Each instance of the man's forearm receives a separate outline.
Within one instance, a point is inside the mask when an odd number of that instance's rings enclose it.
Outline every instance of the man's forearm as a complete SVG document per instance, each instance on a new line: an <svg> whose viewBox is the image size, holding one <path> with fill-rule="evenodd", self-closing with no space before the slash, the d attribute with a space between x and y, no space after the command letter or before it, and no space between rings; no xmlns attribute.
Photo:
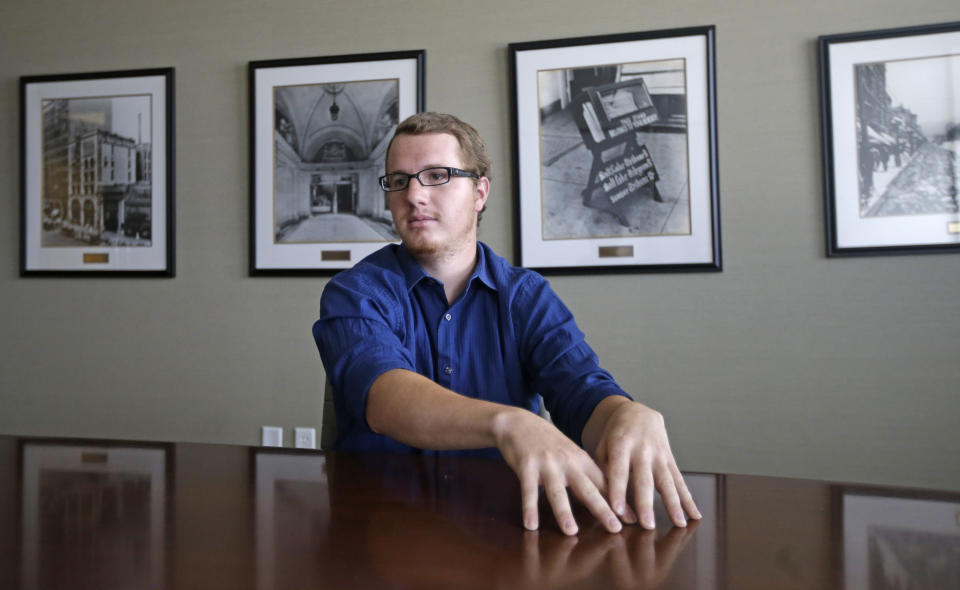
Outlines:
<svg viewBox="0 0 960 590"><path fill-rule="evenodd" d="M449 390L418 374L407 370L396 369L387 372L376 379L370 389L367 400L366 413L367 422L373 431L417 448L439 450L482 448L497 446L497 429L510 413L525 410L491 402L466 397Z"/></svg>

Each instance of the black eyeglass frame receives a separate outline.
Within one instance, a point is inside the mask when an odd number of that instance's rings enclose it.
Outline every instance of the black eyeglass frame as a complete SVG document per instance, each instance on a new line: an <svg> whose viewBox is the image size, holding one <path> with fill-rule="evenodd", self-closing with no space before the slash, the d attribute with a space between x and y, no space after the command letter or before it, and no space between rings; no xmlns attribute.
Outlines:
<svg viewBox="0 0 960 590"><path fill-rule="evenodd" d="M396 172L384 175L378 178L379 185L384 192L396 192L406 190L410 185L410 180L415 178L423 187L440 186L449 183L453 177L466 177L476 179L482 178L478 174L458 168L446 166L432 166L412 174L408 174L400 172ZM443 182L434 184L427 184L421 179L420 174L430 170L437 170L442 169L447 171L447 180ZM402 188L388 188L387 178L391 176L406 176L406 182Z"/></svg>

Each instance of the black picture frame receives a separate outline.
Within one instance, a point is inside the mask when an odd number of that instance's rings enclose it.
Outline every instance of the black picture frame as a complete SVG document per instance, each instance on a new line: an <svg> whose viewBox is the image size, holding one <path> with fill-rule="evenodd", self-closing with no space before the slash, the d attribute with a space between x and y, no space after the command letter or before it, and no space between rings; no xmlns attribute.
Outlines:
<svg viewBox="0 0 960 590"><path fill-rule="evenodd" d="M852 589L883 586L884 571L896 571L900 582L934 588L950 587L957 577L953 558L960 544L960 493L952 492L863 485L831 485L831 504L834 512L832 538L834 549L832 556L836 587Z"/></svg>
<svg viewBox="0 0 960 590"><path fill-rule="evenodd" d="M722 271L717 140L715 26L709 26L517 43L508 46L512 105L515 254L516 264L546 273L708 271Z"/></svg>
<svg viewBox="0 0 960 590"><path fill-rule="evenodd" d="M250 276L330 275L348 267L387 243L400 241L392 225L386 198L376 181L382 171L386 148L398 122L425 109L425 50L403 51L249 62L250 139L249 268Z"/></svg>
<svg viewBox="0 0 960 590"><path fill-rule="evenodd" d="M960 252L960 119L956 111L955 98L960 89L960 22L820 36L818 40L822 148L823 154L826 251L828 257Z"/></svg>
<svg viewBox="0 0 960 590"><path fill-rule="evenodd" d="M20 276L115 277L171 277L175 276L174 139L174 68L147 69L20 77L20 145L21 157Z"/></svg>

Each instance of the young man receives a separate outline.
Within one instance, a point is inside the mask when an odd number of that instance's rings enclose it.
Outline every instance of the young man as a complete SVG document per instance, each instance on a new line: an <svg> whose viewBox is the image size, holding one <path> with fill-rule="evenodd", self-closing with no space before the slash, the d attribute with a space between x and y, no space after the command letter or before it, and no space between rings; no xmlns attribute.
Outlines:
<svg viewBox="0 0 960 590"><path fill-rule="evenodd" d="M314 334L336 401L339 432L336 448L421 453L450 451L502 456L520 478L524 527L538 529L538 488L542 485L561 530L569 536L576 533L567 487L611 533L619 531L623 521L654 529L653 492L658 489L672 522L679 527L700 515L672 456L661 414L631 400L600 365L566 307L539 274L512 266L477 239L478 222L490 192L490 158L475 128L448 114L420 113L399 124L387 152L386 173L381 179L402 244L387 246L332 279L324 291ZM539 394L543 397L556 426L538 416Z"/></svg>

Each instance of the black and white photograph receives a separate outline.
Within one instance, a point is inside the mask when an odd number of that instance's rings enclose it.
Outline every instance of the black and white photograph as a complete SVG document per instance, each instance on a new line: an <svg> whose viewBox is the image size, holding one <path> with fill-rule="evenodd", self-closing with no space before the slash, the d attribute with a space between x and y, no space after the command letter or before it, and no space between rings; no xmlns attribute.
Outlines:
<svg viewBox="0 0 960 590"><path fill-rule="evenodd" d="M690 235L689 184L687 180L686 74L684 60L678 59L538 72L542 151L540 172L543 185L543 236L544 240L622 236Z"/></svg>
<svg viewBox="0 0 960 590"><path fill-rule="evenodd" d="M53 272L122 274L143 273L173 276L172 205L172 70L160 70L79 75L26 77L21 79L24 182L22 188L22 274Z"/></svg>
<svg viewBox="0 0 960 590"><path fill-rule="evenodd" d="M423 109L423 51L256 62L250 63L251 128L251 274L330 273L345 268L386 243L398 241L385 195L376 181L383 172L387 146L398 121Z"/></svg>
<svg viewBox="0 0 960 590"><path fill-rule="evenodd" d="M360 182L364 170L358 170L356 162L368 162L376 174L384 168L384 153L378 150L398 123L398 80L275 87L276 196L275 243L348 242L385 240L398 240L383 193L368 182ZM307 201L302 198L302 181L309 181ZM298 174L307 169L310 174Z"/></svg>
<svg viewBox="0 0 960 590"><path fill-rule="evenodd" d="M122 246L149 246L151 242L152 199L151 194L151 112L149 95L76 99L42 100L43 120L43 138L42 247L97 245Z"/></svg>
<svg viewBox="0 0 960 590"><path fill-rule="evenodd" d="M842 492L842 557L843 587L847 590L934 590L960 587L960 507L960 496L947 494L925 497L880 495L869 488L861 489L853 488Z"/></svg>
<svg viewBox="0 0 960 590"><path fill-rule="evenodd" d="M167 448L152 447L26 442L22 448L23 481L22 486L22 589L29 590L36 588L98 587L159 588L164 586L167 497ZM88 578L76 578L77 571L87 572ZM64 567L72 561L83 566ZM54 555L57 563L45 562ZM74 572L64 579L63 572Z"/></svg>
<svg viewBox="0 0 960 590"><path fill-rule="evenodd" d="M960 116L955 108L960 87L960 24L820 37L822 99L827 206L828 251L830 255L960 251Z"/></svg>
<svg viewBox="0 0 960 590"><path fill-rule="evenodd" d="M719 270L719 201L716 173L713 27L511 44L510 49L514 91L515 173L518 227L518 255L523 265L544 270L654 270L679 268Z"/></svg>

